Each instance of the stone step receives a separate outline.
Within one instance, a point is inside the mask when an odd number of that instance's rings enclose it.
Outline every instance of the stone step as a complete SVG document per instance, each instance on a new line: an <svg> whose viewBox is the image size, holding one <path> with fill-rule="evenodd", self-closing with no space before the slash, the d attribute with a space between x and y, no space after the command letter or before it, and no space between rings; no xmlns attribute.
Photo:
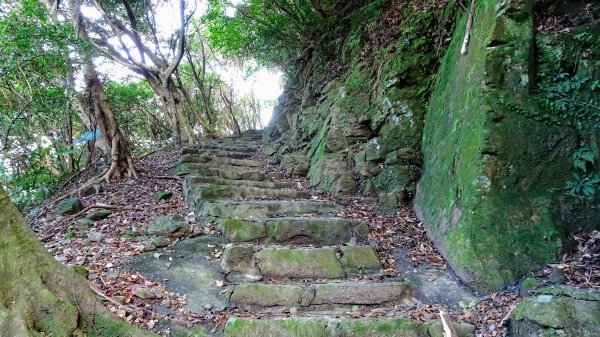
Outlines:
<svg viewBox="0 0 600 337"><path fill-rule="evenodd" d="M202 143L199 148L205 150L218 150L234 152L253 152L255 153L259 151L259 146L249 146L248 144L244 145L239 145L228 143Z"/></svg>
<svg viewBox="0 0 600 337"><path fill-rule="evenodd" d="M190 199L212 200L217 199L283 199L287 198L298 199L305 199L310 198L311 194L309 191L301 191L290 189L276 189L253 187L211 184L204 184L200 185L193 185L189 190Z"/></svg>
<svg viewBox="0 0 600 337"><path fill-rule="evenodd" d="M320 201L247 201L241 202L220 200L222 201L204 202L196 209L196 213L200 216L205 216L221 218L233 218L244 219L261 218L277 216L297 216L311 214L327 214L335 210L340 210L342 206Z"/></svg>
<svg viewBox="0 0 600 337"><path fill-rule="evenodd" d="M255 187L275 189L281 189L292 188L294 184L287 182L256 181L248 180L237 180L225 179L212 176L213 177L200 176L188 175L184 181L188 188L197 184L212 184L227 185L242 186Z"/></svg>
<svg viewBox="0 0 600 337"><path fill-rule="evenodd" d="M408 282L346 282L314 284L310 285L300 284L281 284L247 283L239 284L234 287L230 297L230 304L244 310L258 310L266 308L276 313L278 309L288 309L292 307L302 310L327 310L345 308L350 308L354 305L361 306L368 306L392 304L399 304L411 298L413 285Z"/></svg>
<svg viewBox="0 0 600 337"><path fill-rule="evenodd" d="M236 159L248 159L256 155L256 153L248 152L236 152L220 150L209 149L189 148L185 148L181 150L181 154L184 155L193 154L197 154L205 156L220 157L224 157Z"/></svg>
<svg viewBox="0 0 600 337"><path fill-rule="evenodd" d="M223 157L204 156L195 154L190 154L181 157L181 163L210 163L222 165L228 165L246 167L263 167L267 165L267 162L263 160L238 159Z"/></svg>
<svg viewBox="0 0 600 337"><path fill-rule="evenodd" d="M262 174L263 170L259 168L255 167L235 166L237 165L222 164L210 162L200 163L191 163L183 163L178 166L178 170L189 172L200 171L204 169L216 169L226 171L234 171L239 173L247 171L256 171Z"/></svg>
<svg viewBox="0 0 600 337"><path fill-rule="evenodd" d="M264 180L266 176L261 170L246 168L238 166L224 166L201 164L191 163L179 164L175 171L177 175L182 175L193 174L197 176L216 177L232 180L239 180L262 181Z"/></svg>
<svg viewBox="0 0 600 337"><path fill-rule="evenodd" d="M376 252L371 246L352 246L309 248L283 247L260 247L249 245L234 245L225 249L221 261L222 269L228 281L233 283L252 282L260 281L264 278L289 279L341 279L346 277L367 274L376 274L381 272L381 265Z"/></svg>
<svg viewBox="0 0 600 337"><path fill-rule="evenodd" d="M224 236L236 243L258 240L263 243L294 244L313 244L321 246L328 245L341 245L350 242L354 238L358 240L365 240L368 233L368 227L364 222L356 220L332 217L287 217L283 218L272 218L247 220L243 219L224 219L219 221Z"/></svg>
<svg viewBox="0 0 600 337"><path fill-rule="evenodd" d="M443 337L444 331L441 322L437 319L426 322L422 322L406 318L393 318L389 317L375 318L334 318L316 315L304 317L258 319L240 317L233 317L229 319L224 328L224 337L360 337ZM465 323L453 323L459 337L475 337L475 329L473 325Z"/></svg>

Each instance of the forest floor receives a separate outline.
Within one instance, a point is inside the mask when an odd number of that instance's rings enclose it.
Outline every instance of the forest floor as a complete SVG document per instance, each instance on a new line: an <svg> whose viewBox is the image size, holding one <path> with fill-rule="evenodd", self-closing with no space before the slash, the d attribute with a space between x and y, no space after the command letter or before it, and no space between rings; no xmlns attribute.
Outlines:
<svg viewBox="0 0 600 337"><path fill-rule="evenodd" d="M183 197L181 179L171 174L172 170L178 163L180 152L176 150L156 152L136 162L139 180L118 179L101 185L97 194L81 198L86 210L104 208L113 211L110 216L91 225L82 225L77 222L85 213L62 217L56 215L56 207L61 198L99 172L86 172L73 179L57 193L55 198L47 201L29 216L29 223L52 255L63 264L84 266L88 273L87 279L109 309L128 322L169 337L172 325L189 326L200 323L216 331L232 316L247 316L255 318L265 315L228 307L223 310L207 307L201 312L193 312L187 305L186 294L178 293L168 288L163 279L151 279L140 273L131 272L122 267L126 259L144 252L143 234L150 222L159 215L178 214L186 219L193 229L189 235L175 240L166 248L175 246L180 240L207 235L219 235L218 229L212 224L195 218ZM380 212L373 200L357 197L340 199L319 191L314 198L321 200L333 200L348 207L335 216L365 220L369 224L368 244L376 247L386 275L401 275L407 271L437 270L452 278L452 273L444 260L427 238L423 225L408 208L391 213ZM474 324L480 336L502 336L506 334L507 318L520 298L518 285L502 291L484 295L472 293L475 300L468 303L425 303L416 302L404 315L422 321L437 319L440 308L450 313L455 321ZM600 232L574 235L575 248L572 253L565 255L560 263L550 265L531 276L544 277L555 277L558 271L560 282L591 288L600 289ZM137 288L152 288L156 296L149 301L134 295ZM389 315L385 312L365 310L346 314L353 317ZM291 180L275 165L269 165L265 171L278 172L279 180ZM152 196L161 191L173 192L172 197L156 202ZM306 188L305 178L294 178L294 182L301 190ZM171 309L168 314L154 310L157 304ZM218 260L222 253L218 248L207 258ZM160 255L160 249L153 253Z"/></svg>

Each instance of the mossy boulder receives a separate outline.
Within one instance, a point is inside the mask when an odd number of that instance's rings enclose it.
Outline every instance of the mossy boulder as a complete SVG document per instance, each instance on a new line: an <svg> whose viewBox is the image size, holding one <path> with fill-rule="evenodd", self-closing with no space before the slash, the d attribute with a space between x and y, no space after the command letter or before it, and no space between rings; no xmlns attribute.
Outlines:
<svg viewBox="0 0 600 337"><path fill-rule="evenodd" d="M158 192L153 195L153 199L156 201L165 200L171 198L173 195L173 193L169 191L162 191Z"/></svg>
<svg viewBox="0 0 600 337"><path fill-rule="evenodd" d="M111 215L113 213L109 210L106 210L102 209L100 210L94 211L87 214L85 218L90 220L93 221L99 221L104 219Z"/></svg>
<svg viewBox="0 0 600 337"><path fill-rule="evenodd" d="M424 160L423 176L419 183L415 203L418 215L425 222L428 234L456 272L467 284L480 290L496 290L515 280L524 273L541 267L558 257L565 242L562 211L572 208L572 203L562 190L574 171L569 157L578 144L575 130L542 122L528 116L524 111L536 112L537 107L531 93L537 64L533 63L535 47L533 1L521 0L507 2L498 0L477 2L475 18L467 54L461 55L460 50L468 13L464 12L457 20L458 24L441 67L427 112L422 145ZM592 217L597 210L592 210L579 218Z"/></svg>
<svg viewBox="0 0 600 337"><path fill-rule="evenodd" d="M57 207L56 212L60 215L71 215L76 214L83 210L84 208L83 204L80 198L78 197L71 197L61 202Z"/></svg>
<svg viewBox="0 0 600 337"><path fill-rule="evenodd" d="M555 336L559 331L561 336L572 337L590 337L600 335L600 293L596 291L579 289L567 286L559 286L561 287L540 289L535 295L525 298L518 304L511 317L511 333L515 336Z"/></svg>
<svg viewBox="0 0 600 337"><path fill-rule="evenodd" d="M159 236L180 237L189 234L190 229L189 225L185 223L184 218L179 215L170 215L157 218L151 221L149 225L147 230L149 235Z"/></svg>

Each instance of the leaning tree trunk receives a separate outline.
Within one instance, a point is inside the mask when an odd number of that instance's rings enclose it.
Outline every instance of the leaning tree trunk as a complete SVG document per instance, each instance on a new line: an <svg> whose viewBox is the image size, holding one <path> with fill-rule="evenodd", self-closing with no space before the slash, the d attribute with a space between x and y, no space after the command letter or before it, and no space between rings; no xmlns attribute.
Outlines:
<svg viewBox="0 0 600 337"><path fill-rule="evenodd" d="M128 337L155 336L150 333L134 328L110 313L97 298L83 278L59 263L49 255L45 248L37 239L5 192L0 187L0 263L0 336L21 337L47 336L60 337L83 336L121 336Z"/></svg>
<svg viewBox="0 0 600 337"><path fill-rule="evenodd" d="M107 95L91 60L88 60L85 66L84 78L92 100L92 106L98 125L101 135L110 145L110 149L111 165L102 178L108 182L110 179L124 176L132 178L137 178L137 176L129 149L123 136L119 129Z"/></svg>

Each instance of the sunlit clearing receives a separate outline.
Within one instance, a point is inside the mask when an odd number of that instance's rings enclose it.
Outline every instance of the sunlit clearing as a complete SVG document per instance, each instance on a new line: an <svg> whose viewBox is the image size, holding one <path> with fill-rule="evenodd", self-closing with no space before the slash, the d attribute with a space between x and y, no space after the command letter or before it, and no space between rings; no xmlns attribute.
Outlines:
<svg viewBox="0 0 600 337"><path fill-rule="evenodd" d="M283 73L270 71L266 69L262 69L246 80L242 80L236 84L237 89L242 93L249 93L253 91L259 101L264 102L264 106L262 106L260 111L262 123L264 126L268 125L272 115L274 105L276 104L278 98L282 93L283 88L281 82Z"/></svg>

